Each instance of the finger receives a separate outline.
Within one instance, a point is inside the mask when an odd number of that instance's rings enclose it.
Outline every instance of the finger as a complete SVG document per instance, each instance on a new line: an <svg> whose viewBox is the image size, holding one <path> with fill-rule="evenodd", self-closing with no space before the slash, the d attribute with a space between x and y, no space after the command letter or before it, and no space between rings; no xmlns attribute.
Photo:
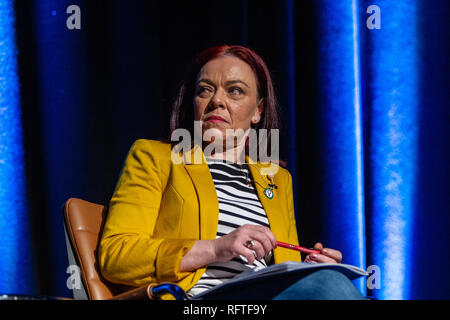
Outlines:
<svg viewBox="0 0 450 320"><path fill-rule="evenodd" d="M245 248L245 251L240 255L242 256L247 260L247 264L250 265L252 265L255 261L255 254L253 250Z"/></svg>
<svg viewBox="0 0 450 320"><path fill-rule="evenodd" d="M246 241L245 247L253 251L257 259L259 260L265 257L270 251L269 249L268 253L262 243L255 239L250 240L252 241Z"/></svg>
<svg viewBox="0 0 450 320"><path fill-rule="evenodd" d="M340 251L328 248L323 248L321 252L322 254L329 257L333 259L337 262L340 263L342 260L342 254Z"/></svg>
<svg viewBox="0 0 450 320"><path fill-rule="evenodd" d="M250 248L258 252L258 256L264 256L270 252L273 248L271 241L268 239L266 234L262 233L255 233L251 236L255 243L255 246L254 246Z"/></svg>
<svg viewBox="0 0 450 320"><path fill-rule="evenodd" d="M311 254L311 255L310 259L315 262L324 263L338 263L337 261L327 256L320 254Z"/></svg>
<svg viewBox="0 0 450 320"><path fill-rule="evenodd" d="M258 241L254 241L254 245L250 247L249 248L249 249L254 251L256 255L256 259L259 260L263 258L266 254L266 252L262 244Z"/></svg>
<svg viewBox="0 0 450 320"><path fill-rule="evenodd" d="M266 250L269 249L269 251L275 248L276 246L276 239L274 235L270 229L266 227L257 225L253 225L247 224L248 225L243 225L248 229L250 229L251 234L263 234L268 241L269 239L270 244L265 243L264 247L265 247ZM262 239L261 237L257 240Z"/></svg>
<svg viewBox="0 0 450 320"><path fill-rule="evenodd" d="M317 263L317 261L312 260L311 257L312 255L311 254L307 256L306 257L304 261L304 262L309 263Z"/></svg>
<svg viewBox="0 0 450 320"><path fill-rule="evenodd" d="M271 231L267 228L262 226L248 225L246 226L249 226L245 229L248 230L249 234L247 235L250 239L255 240L260 243L262 247L265 252L264 255L268 254L271 250L275 248L276 244L276 241Z"/></svg>
<svg viewBox="0 0 450 320"><path fill-rule="evenodd" d="M314 244L313 248L316 250L322 251L323 247L322 243L318 242Z"/></svg>
<svg viewBox="0 0 450 320"><path fill-rule="evenodd" d="M263 227L266 234L271 242L271 250L277 247L277 241L274 234L273 233L269 228Z"/></svg>

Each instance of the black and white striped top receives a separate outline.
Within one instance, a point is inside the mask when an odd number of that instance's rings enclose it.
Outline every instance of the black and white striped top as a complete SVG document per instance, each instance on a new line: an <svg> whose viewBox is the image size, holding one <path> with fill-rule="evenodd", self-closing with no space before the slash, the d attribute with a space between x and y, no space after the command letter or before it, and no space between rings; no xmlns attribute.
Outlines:
<svg viewBox="0 0 450 320"><path fill-rule="evenodd" d="M218 199L219 209L218 227L216 237L218 238L231 232L237 228L245 224L263 225L269 228L269 223L265 211L258 198L253 182L249 185L248 181L252 181L251 174L248 169L248 164L239 164L217 160L207 159L208 164L214 183ZM265 259L257 260L251 265L247 265L247 261L244 257L238 256L227 262L218 262L208 265L207 269L201 278L188 293L194 296L212 288L230 279L234 276L244 271L255 268L259 269L267 267Z"/></svg>

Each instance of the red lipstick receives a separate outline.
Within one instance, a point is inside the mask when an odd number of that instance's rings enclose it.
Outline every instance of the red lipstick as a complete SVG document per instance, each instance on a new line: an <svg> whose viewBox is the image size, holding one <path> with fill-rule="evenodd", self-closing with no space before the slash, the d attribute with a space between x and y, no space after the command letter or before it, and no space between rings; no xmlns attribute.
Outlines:
<svg viewBox="0 0 450 320"><path fill-rule="evenodd" d="M211 116L209 117L208 117L206 121L211 122L226 122L225 119L221 118L223 117L217 116Z"/></svg>

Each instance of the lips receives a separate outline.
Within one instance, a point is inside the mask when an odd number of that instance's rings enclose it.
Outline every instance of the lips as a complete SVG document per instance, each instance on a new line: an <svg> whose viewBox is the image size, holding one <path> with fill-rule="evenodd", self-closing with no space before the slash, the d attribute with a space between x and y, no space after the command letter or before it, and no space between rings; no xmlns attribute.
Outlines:
<svg viewBox="0 0 450 320"><path fill-rule="evenodd" d="M206 120L206 121L211 122L225 122L227 121L223 118L219 116L209 116Z"/></svg>

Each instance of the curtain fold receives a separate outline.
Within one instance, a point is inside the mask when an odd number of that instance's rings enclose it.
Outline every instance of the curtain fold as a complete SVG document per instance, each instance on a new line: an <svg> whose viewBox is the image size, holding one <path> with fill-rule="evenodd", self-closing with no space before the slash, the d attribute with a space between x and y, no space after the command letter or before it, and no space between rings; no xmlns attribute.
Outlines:
<svg viewBox="0 0 450 320"><path fill-rule="evenodd" d="M0 0L0 7L0 293L33 294L37 293L34 269L34 257L32 247L30 231L30 220L27 193L25 154L24 148L21 115L20 86L18 68L14 4L13 0Z"/></svg>
<svg viewBox="0 0 450 320"><path fill-rule="evenodd" d="M360 77L358 1L353 0L347 1L316 1L317 11L317 22L319 54L318 74L319 78L319 99L318 103L320 132L320 153L321 171L320 175L321 189L321 213L322 237L325 245L332 248L338 248L342 251L346 263L352 264L365 269L365 217L364 194L363 151L363 133ZM365 294L365 286L364 279L357 280L360 291Z"/></svg>
<svg viewBox="0 0 450 320"><path fill-rule="evenodd" d="M402 1L388 2L378 2L382 9L382 24L379 30L365 30L366 51L365 49L366 91L365 108L368 120L366 124L367 136L367 160L366 169L368 194L366 203L370 234L370 255L368 259L382 269L381 278L383 288L375 292L376 298L387 299L407 299L411 297L409 288L412 276L410 272L413 258L412 249L412 226L416 212L414 201L417 191L418 115L419 94L418 87L418 54L416 1ZM364 7L368 7L372 2L364 1Z"/></svg>
<svg viewBox="0 0 450 320"><path fill-rule="evenodd" d="M66 25L69 14L65 10L72 5L77 5L82 8L86 3L82 1L60 0L33 1L34 22L35 20L34 36L36 40L37 82L38 97L36 102L40 109L42 125L42 148L44 180L41 185L45 190L45 201L49 204L46 211L43 215L50 231L47 248L52 253L49 269L43 271L51 274L51 282L50 289L53 295L65 297L71 295L66 285L68 262L63 227L62 207L65 201L70 197L82 195L89 186L86 177L89 173L87 163L96 156L87 153L89 145L95 143L95 137L91 137L88 128L90 120L89 103L87 99L89 87L96 84L88 84L89 76L85 33L78 30L69 30Z"/></svg>

